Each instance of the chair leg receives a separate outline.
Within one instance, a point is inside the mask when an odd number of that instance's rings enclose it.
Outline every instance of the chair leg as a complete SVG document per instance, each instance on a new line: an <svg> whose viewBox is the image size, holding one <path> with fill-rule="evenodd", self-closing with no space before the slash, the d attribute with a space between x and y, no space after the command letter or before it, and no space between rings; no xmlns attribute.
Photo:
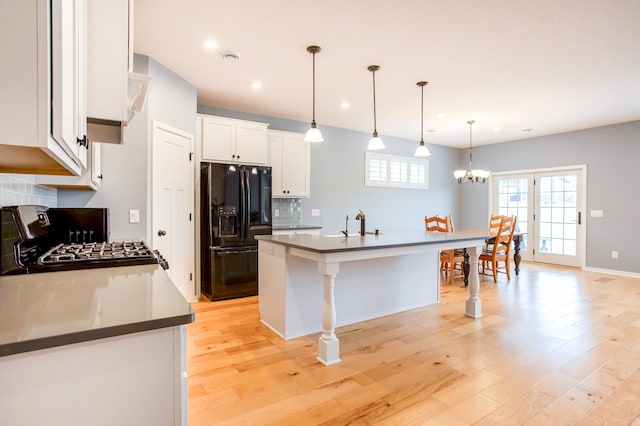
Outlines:
<svg viewBox="0 0 640 426"><path fill-rule="evenodd" d="M495 261L492 261L492 270L494 283L497 283L497 261L493 260Z"/></svg>
<svg viewBox="0 0 640 426"><path fill-rule="evenodd" d="M510 280L510 266L508 256L505 261L505 265L506 273L508 280Z"/></svg>

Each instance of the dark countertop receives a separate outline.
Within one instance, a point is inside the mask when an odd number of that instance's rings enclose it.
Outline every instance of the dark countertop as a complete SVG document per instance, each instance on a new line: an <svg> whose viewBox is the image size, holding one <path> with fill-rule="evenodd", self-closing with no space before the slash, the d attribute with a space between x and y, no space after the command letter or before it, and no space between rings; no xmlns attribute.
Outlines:
<svg viewBox="0 0 640 426"><path fill-rule="evenodd" d="M190 305L175 286L166 272L158 265L140 265L31 274L0 277L0 356L4 356L115 336L186 324L194 321L195 315Z"/></svg>
<svg viewBox="0 0 640 426"><path fill-rule="evenodd" d="M299 224L297 225L280 225L272 226L272 230L276 231L289 230L296 230L315 229L322 229L322 227L321 226L313 225L309 225Z"/></svg>
<svg viewBox="0 0 640 426"><path fill-rule="evenodd" d="M420 231L388 231L375 235L367 234L363 236L356 234L350 234L348 238L343 235L309 235L305 234L293 235L271 235L257 236L256 239L282 245L306 250L319 253L327 253L347 251L377 249L421 245L436 244L445 242L459 242L480 239L485 239L489 237L487 231L460 231L447 233Z"/></svg>

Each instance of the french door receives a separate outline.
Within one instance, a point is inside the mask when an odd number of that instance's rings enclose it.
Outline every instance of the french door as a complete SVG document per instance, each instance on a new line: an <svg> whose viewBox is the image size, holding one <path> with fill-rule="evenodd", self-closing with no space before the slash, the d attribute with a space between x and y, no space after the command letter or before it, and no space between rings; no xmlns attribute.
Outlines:
<svg viewBox="0 0 640 426"><path fill-rule="evenodd" d="M525 260L580 267L584 265L585 228L582 215L586 207L584 192L584 166L575 168L550 170L508 174L496 174L492 176L492 213L517 216L517 225L516 232L524 233L521 245L521 257Z"/></svg>

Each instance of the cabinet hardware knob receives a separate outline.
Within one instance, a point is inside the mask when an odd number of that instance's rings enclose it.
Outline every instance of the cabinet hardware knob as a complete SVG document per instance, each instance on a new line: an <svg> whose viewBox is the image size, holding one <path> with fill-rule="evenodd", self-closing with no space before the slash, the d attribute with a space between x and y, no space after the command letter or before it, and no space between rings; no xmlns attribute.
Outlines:
<svg viewBox="0 0 640 426"><path fill-rule="evenodd" d="M166 231L164 230L158 230L157 235L160 236L164 236L166 235Z"/></svg>
<svg viewBox="0 0 640 426"><path fill-rule="evenodd" d="M83 147L88 148L88 145L89 141L87 137L87 135L84 135L82 139L78 138L77 139L77 143L81 146L85 146Z"/></svg>
<svg viewBox="0 0 640 426"><path fill-rule="evenodd" d="M96 177L99 179L103 179L103 174L101 174Z"/></svg>

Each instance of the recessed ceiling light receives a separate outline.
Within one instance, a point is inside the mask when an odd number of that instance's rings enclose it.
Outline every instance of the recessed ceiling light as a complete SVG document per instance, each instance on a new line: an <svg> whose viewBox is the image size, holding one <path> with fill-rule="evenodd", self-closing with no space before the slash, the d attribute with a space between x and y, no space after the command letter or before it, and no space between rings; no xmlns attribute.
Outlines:
<svg viewBox="0 0 640 426"><path fill-rule="evenodd" d="M251 88L255 89L253 90L258 90L262 88L262 84L261 83L256 81L251 83Z"/></svg>
<svg viewBox="0 0 640 426"><path fill-rule="evenodd" d="M446 114L442 112L440 112L436 114L436 117L440 119L444 118Z"/></svg>
<svg viewBox="0 0 640 426"><path fill-rule="evenodd" d="M492 129L497 132L498 132L502 130L501 127L500 127L497 126Z"/></svg>
<svg viewBox="0 0 640 426"><path fill-rule="evenodd" d="M222 56L223 59L228 62L236 62L240 60L240 56L238 53L232 52L226 52L228 53L223 53Z"/></svg>
<svg viewBox="0 0 640 426"><path fill-rule="evenodd" d="M204 41L204 47L210 50L216 49L218 46L217 42L213 40L209 39Z"/></svg>
<svg viewBox="0 0 640 426"><path fill-rule="evenodd" d="M350 103L346 101L342 101L344 102L341 102L340 107L343 109L348 109L350 107Z"/></svg>
<svg viewBox="0 0 640 426"><path fill-rule="evenodd" d="M433 133L437 131L434 129L428 129L427 132L429 133Z"/></svg>
<svg viewBox="0 0 640 426"><path fill-rule="evenodd" d="M526 128L528 129L524 129L521 131L525 132L529 132L533 130L533 128Z"/></svg>

